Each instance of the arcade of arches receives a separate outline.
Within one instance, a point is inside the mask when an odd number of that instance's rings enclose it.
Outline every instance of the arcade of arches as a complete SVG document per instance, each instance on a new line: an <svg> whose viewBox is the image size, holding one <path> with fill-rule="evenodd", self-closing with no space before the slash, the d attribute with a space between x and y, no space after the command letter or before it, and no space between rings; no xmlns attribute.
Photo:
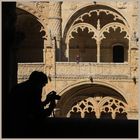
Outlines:
<svg viewBox="0 0 140 140"><path fill-rule="evenodd" d="M49 77L51 79L48 84L44 89L42 100L44 100L48 91L55 90L62 96L57 105L55 115L57 117L78 117L82 118L89 117L97 118L126 119L137 119L138 115L138 77L137 73L138 61L137 27L137 21L138 17L137 14L138 8L136 2L129 3L117 2L108 3L100 2L95 4L88 2L74 3L63 1L64 2L56 1L51 2L47 1L48 2L30 2L26 3L22 2L17 2L17 22L16 26L17 34L20 39L18 43L17 58L18 56L18 82L21 82L27 79L32 71L36 70L45 72ZM127 9L129 9L132 14L126 13ZM101 84L94 84L97 83L105 83L105 86ZM77 83L82 83L79 85L74 87ZM77 56L79 57L78 62L77 61ZM85 82L89 84L81 84Z"/></svg>

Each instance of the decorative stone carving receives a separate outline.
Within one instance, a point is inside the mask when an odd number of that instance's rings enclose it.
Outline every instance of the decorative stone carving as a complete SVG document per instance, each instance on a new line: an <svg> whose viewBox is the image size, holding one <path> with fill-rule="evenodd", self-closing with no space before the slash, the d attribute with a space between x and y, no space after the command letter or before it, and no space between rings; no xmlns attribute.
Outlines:
<svg viewBox="0 0 140 140"><path fill-rule="evenodd" d="M44 7L45 9L45 4L42 0L42 2L36 2L35 5L37 8L39 12L43 12Z"/></svg>
<svg viewBox="0 0 140 140"><path fill-rule="evenodd" d="M61 6L62 2L60 1L51 1L49 4L49 12L50 10L49 14L49 18L61 18Z"/></svg>
<svg viewBox="0 0 140 140"><path fill-rule="evenodd" d="M113 119L115 119L117 112L120 115L124 114L124 117L126 117L128 108L127 104L126 104L120 100L116 99L112 97L102 97L98 96L100 97L90 97L79 102L75 105L72 108L67 114L67 117L71 117L71 115L76 114L80 116L78 117L85 118L87 114L90 114L90 117L99 118L101 117L101 114L102 112L107 113L111 113L111 116L109 116Z"/></svg>
<svg viewBox="0 0 140 140"><path fill-rule="evenodd" d="M131 40L133 44L131 45L134 45L130 48L137 48L138 46L137 41L138 43L139 39L137 36L137 33L134 31L132 34Z"/></svg>
<svg viewBox="0 0 140 140"><path fill-rule="evenodd" d="M138 21L137 14L137 10L133 11L130 16L128 12L126 15L131 18L129 21L133 20L131 25L131 21L128 27L127 18L122 16L121 10L117 12L111 11L112 7L108 9L99 9L91 10L80 15L76 20L72 21L71 27L66 32L68 41L73 38L72 33L77 32L79 28L83 30L87 28L89 32L93 32L93 38L99 41L105 38L104 33L109 33L110 28L114 29L115 32L120 27L120 32L126 33L125 38L132 42L129 43L131 48L127 51L130 51L130 61L127 63L98 63L100 64L89 62L80 62L77 66L76 62L56 62L55 57L55 46L61 47L60 43L61 37L61 23L62 21L61 16L61 12L65 12L61 6L62 2L56 1L48 1L49 5L49 15L44 15L45 11L45 3L41 2L36 2L32 5L25 3L17 2L17 7L22 9L28 12L37 17L37 19L43 26L40 31L44 32L45 30L46 34L42 37L45 39L44 45L48 47L44 47L45 60L45 64L26 63L18 64L18 82L23 82L21 81L27 80L31 72L35 70L42 71L52 78L52 80L46 87L46 91L54 89L60 91L70 87L78 82L82 84L86 81L92 83L93 85L94 81L104 83L106 82L111 85L114 85L122 90L124 98L128 101L129 107L133 106L136 100L137 96L137 90L135 87L138 85L133 85L132 81L132 77L137 75L138 69L138 63L136 59L138 50L138 44L133 43L137 39L134 34L131 41L131 31L137 31L136 25ZM117 99L110 97L87 97L87 98L75 104L70 110L67 115L67 117L71 117L71 113L79 113L81 117L86 117L86 114L90 114L96 117L96 118L100 118L102 113L111 113L111 118L116 118L116 113L127 113L127 105L123 102ZM85 22L84 18L87 16L89 19L93 13L97 15L97 22L95 22L95 26L89 25ZM102 26L100 17L102 13L106 16L111 16L112 24L109 20L109 24L105 22L106 25L103 28ZM79 6L72 3L68 12L73 12L70 10L75 10ZM117 7L120 9L128 8L125 2ZM63 19L64 24L62 26L63 29L66 21L65 16ZM135 114L138 114L137 106L132 108L136 109ZM50 34L46 32L48 27L50 30ZM134 119L138 118L130 112ZM93 80L93 83L89 79L90 75ZM134 5L137 7L132 7L137 9L138 5ZM49 45L45 42L49 40ZM47 24L49 19L49 25ZM44 92L44 97L46 95ZM54 38L55 35L56 41ZM136 50L136 52L132 51Z"/></svg>
<svg viewBox="0 0 140 140"><path fill-rule="evenodd" d="M30 13L36 16L37 17L39 22L45 27L48 25L48 21L46 20L45 19L42 14L40 14L37 10L32 7L30 7L30 6L25 4L24 2L24 4L19 2L16 3L16 7L17 7L21 9L25 10Z"/></svg>
<svg viewBox="0 0 140 140"><path fill-rule="evenodd" d="M35 4L39 12L42 12L44 8L44 3L38 2L35 3Z"/></svg>
<svg viewBox="0 0 140 140"><path fill-rule="evenodd" d="M130 77L130 68L128 64L103 64L89 63L87 62L83 63L79 63L77 66L76 62L70 63L65 63L61 62L57 63L56 64L56 73L58 77L66 78L70 77L81 78L86 78L90 76L91 74L94 78L109 79L115 78L117 79L126 78Z"/></svg>
<svg viewBox="0 0 140 140"><path fill-rule="evenodd" d="M95 27L87 23L80 23L78 24L77 24L72 27L71 28L68 33L66 40L66 42L70 42L68 41L72 38L74 38L72 35L73 32L78 33L78 28L82 29L82 31L86 28L88 28L88 33L92 33L90 32L94 33L93 37L91 37L96 39L97 37L96 33L96 29L94 28Z"/></svg>
<svg viewBox="0 0 140 140"><path fill-rule="evenodd" d="M43 32L44 34L45 35L41 37L46 40L47 40L48 36L44 27L41 26L40 32Z"/></svg>
<svg viewBox="0 0 140 140"><path fill-rule="evenodd" d="M117 99L115 99L111 97L104 97L100 103L99 102L100 106L99 104L100 108L100 111L106 113L107 113L111 112L112 114L111 115L114 120L116 116L116 112L117 113L123 114L123 113L127 114L127 110L128 110L127 106L128 105L123 102Z"/></svg>
<svg viewBox="0 0 140 140"><path fill-rule="evenodd" d="M120 33L123 32L127 33L126 34L124 38L127 38L129 41L129 32L127 28L125 28L127 27L120 23L112 22L114 23L110 23L106 25L101 29L100 34L100 40L104 39L105 38L104 33L104 32L108 32L109 34L109 29L112 28L114 29L114 31L118 28L120 28Z"/></svg>
<svg viewBox="0 0 140 140"><path fill-rule="evenodd" d="M116 21L118 19L122 21L123 21L123 24L124 22L127 26L126 22L123 17L118 14L115 12L108 10L102 9L98 9L96 10L92 10L81 15L74 21L73 25L78 21L84 22L84 21L83 17L87 15L90 17L91 15L91 13L96 12L98 16L99 16L101 12L103 12L107 15L113 15L114 17L115 18L112 20Z"/></svg>
<svg viewBox="0 0 140 140"><path fill-rule="evenodd" d="M61 36L61 6L62 2L50 2L49 5L49 10L50 8L49 13L49 24L51 28L51 33L52 35L57 37Z"/></svg>
<svg viewBox="0 0 140 140"><path fill-rule="evenodd" d="M54 20L56 19L50 21L49 19L49 23L51 26L51 33L52 37L56 37L57 40L60 40L61 32L61 22L58 20Z"/></svg>
<svg viewBox="0 0 140 140"><path fill-rule="evenodd" d="M139 5L139 1L134 1L134 9L138 9Z"/></svg>
<svg viewBox="0 0 140 140"><path fill-rule="evenodd" d="M78 6L77 5L75 2L71 4L70 10L76 10Z"/></svg>
<svg viewBox="0 0 140 140"><path fill-rule="evenodd" d="M56 60L60 60L61 58L61 29L62 31L61 26L61 21L62 23L61 14L61 6L62 2L60 1L51 1L49 4L49 25L51 32L51 36L54 38L56 50L56 55L57 53L56 58Z"/></svg>
<svg viewBox="0 0 140 140"><path fill-rule="evenodd" d="M40 71L44 72L44 64L38 64L40 63L36 64L38 63L34 64L31 63L27 64L28 63L24 64L20 64L19 62L18 67L18 83L23 81L27 80L29 76L32 72L36 70L36 71Z"/></svg>
<svg viewBox="0 0 140 140"><path fill-rule="evenodd" d="M137 70L138 68L137 64L138 62L137 63L138 59L137 61L138 54L138 50L136 48L132 48L131 51L131 59L132 57L131 62L131 77L134 78L138 78L137 72L139 71Z"/></svg>
<svg viewBox="0 0 140 140"><path fill-rule="evenodd" d="M120 1L118 2L117 3L117 8L120 9L126 9L127 7L127 2Z"/></svg>

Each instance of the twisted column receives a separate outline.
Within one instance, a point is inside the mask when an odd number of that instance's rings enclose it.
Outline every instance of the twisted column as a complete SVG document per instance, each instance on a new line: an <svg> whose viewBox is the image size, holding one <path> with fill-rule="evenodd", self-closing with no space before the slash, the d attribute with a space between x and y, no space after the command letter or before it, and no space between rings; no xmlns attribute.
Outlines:
<svg viewBox="0 0 140 140"><path fill-rule="evenodd" d="M55 37L55 46L54 46L56 50L56 60L60 61L61 59L61 36L62 36L61 32L62 30L61 25L62 21L61 16L61 6L62 2L58 1L53 1L49 3L49 26L53 40Z"/></svg>

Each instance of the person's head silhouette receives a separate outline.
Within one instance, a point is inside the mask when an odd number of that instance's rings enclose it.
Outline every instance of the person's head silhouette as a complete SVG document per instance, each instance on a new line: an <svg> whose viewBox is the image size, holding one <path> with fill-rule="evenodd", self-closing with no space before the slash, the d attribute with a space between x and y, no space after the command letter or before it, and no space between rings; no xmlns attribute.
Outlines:
<svg viewBox="0 0 140 140"><path fill-rule="evenodd" d="M39 85L43 87L44 86L48 83L48 79L46 75L42 72L37 71L33 71L30 76L29 79L29 81L35 85L38 85L39 87Z"/></svg>

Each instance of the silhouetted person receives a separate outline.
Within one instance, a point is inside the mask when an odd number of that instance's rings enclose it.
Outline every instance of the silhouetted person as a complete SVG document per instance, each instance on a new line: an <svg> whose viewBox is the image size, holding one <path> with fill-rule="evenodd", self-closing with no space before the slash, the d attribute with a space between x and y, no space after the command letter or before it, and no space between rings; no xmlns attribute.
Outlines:
<svg viewBox="0 0 140 140"><path fill-rule="evenodd" d="M47 95L49 95L44 102L41 101L42 89L48 82L48 79L46 75L42 72L41 72L36 71L32 72L28 80L19 84L18 84L12 89L11 93L11 97L9 101L10 105L10 107L11 125L15 125L15 131L23 131L18 129L20 128L27 129L32 125L35 125L30 123L39 123L45 119L45 117L50 116L50 115L55 107L56 106L55 101L57 95L55 91L52 91L52 92ZM49 103L49 109L48 107L45 111L44 106Z"/></svg>
<svg viewBox="0 0 140 140"><path fill-rule="evenodd" d="M60 99L60 96L55 94L57 93L55 91L51 91L47 96L46 101L44 101L44 103L45 105L49 103L49 107L44 111L47 113L44 113L48 115L46 116L50 116L53 112L53 116L54 114L53 110L56 106L56 102L55 101ZM54 117L55 117L55 116L54 115Z"/></svg>

